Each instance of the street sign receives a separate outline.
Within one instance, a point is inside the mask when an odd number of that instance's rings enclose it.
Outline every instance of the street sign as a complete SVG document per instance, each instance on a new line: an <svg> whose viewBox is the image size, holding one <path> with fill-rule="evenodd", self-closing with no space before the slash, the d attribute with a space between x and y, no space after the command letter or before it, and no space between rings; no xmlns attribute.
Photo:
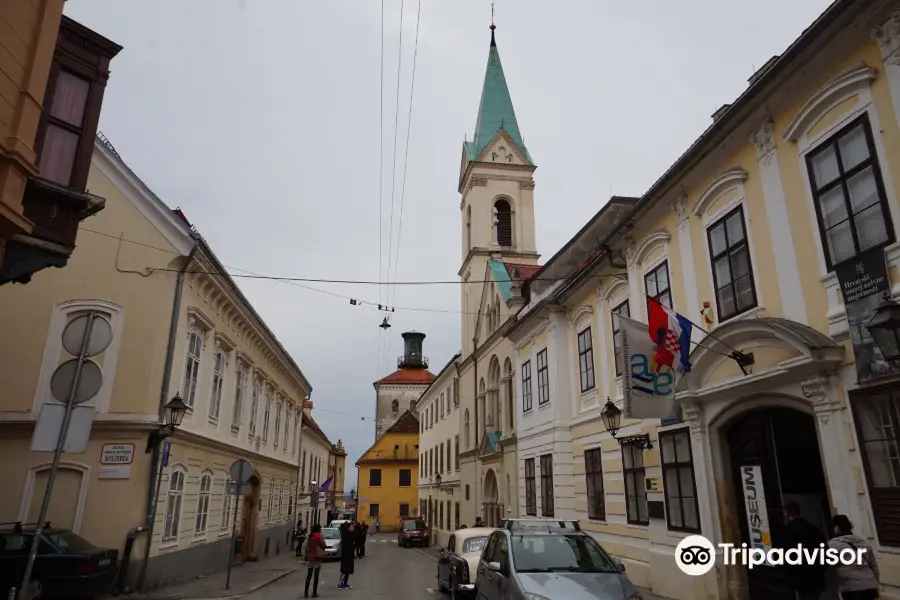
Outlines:
<svg viewBox="0 0 900 600"><path fill-rule="evenodd" d="M112 340L112 330L109 321L99 315L84 314L74 319L65 327L62 336L62 344L67 353L77 357L81 351L83 342L89 323L91 328L89 340L84 350L84 357L91 357L101 353L108 347Z"/></svg>
<svg viewBox="0 0 900 600"><path fill-rule="evenodd" d="M66 403L70 400L76 404L81 404L91 399L99 392L102 385L102 372L100 368L94 361L84 360L81 364L80 376L76 378L79 368L79 359L75 358L65 362L58 366L51 377L50 388L52 395L61 402Z"/></svg>
<svg viewBox="0 0 900 600"><path fill-rule="evenodd" d="M162 467L168 466L170 454L171 444L169 440L164 440L162 443L162 458L161 456Z"/></svg>
<svg viewBox="0 0 900 600"><path fill-rule="evenodd" d="M103 445L101 449L101 458L100 463L103 465L128 465L132 463L134 458L135 445L131 443L109 443Z"/></svg>
<svg viewBox="0 0 900 600"><path fill-rule="evenodd" d="M42 406L34 431L30 449L36 452L55 452L60 442L60 435L65 417L66 407L62 404L50 402ZM64 441L62 443L62 451L66 453L75 454L85 453L88 445L94 413L94 406L75 406L72 410Z"/></svg>
<svg viewBox="0 0 900 600"><path fill-rule="evenodd" d="M227 483L226 488L226 493L230 495L247 496L250 494L251 488L249 482L240 484L232 481Z"/></svg>
<svg viewBox="0 0 900 600"><path fill-rule="evenodd" d="M253 471L253 465L249 460L241 458L234 461L231 466L230 471L231 480L238 483L248 483Z"/></svg>

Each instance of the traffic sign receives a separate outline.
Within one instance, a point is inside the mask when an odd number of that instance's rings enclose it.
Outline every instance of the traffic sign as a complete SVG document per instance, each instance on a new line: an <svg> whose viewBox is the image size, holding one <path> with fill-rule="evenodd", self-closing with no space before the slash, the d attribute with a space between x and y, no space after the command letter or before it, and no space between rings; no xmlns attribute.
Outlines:
<svg viewBox="0 0 900 600"><path fill-rule="evenodd" d="M240 484L232 481L227 483L226 488L226 493L230 495L247 496L250 494L251 488L249 482Z"/></svg>
<svg viewBox="0 0 900 600"><path fill-rule="evenodd" d="M253 472L253 465L249 460L241 458L234 461L231 466L230 470L230 474L232 481L243 484L249 482Z"/></svg>
<svg viewBox="0 0 900 600"><path fill-rule="evenodd" d="M169 440L163 440L162 445L162 467L168 466L170 454L171 444Z"/></svg>
<svg viewBox="0 0 900 600"><path fill-rule="evenodd" d="M74 356L78 356L82 349L82 345L89 323L91 328L89 340L84 350L84 357L91 357L101 353L108 347L112 340L112 330L109 321L99 315L94 314L92 319L90 314L84 314L72 320L65 328L62 335L62 345L67 352Z"/></svg>
<svg viewBox="0 0 900 600"><path fill-rule="evenodd" d="M91 360L84 360L78 375L79 359L75 358L62 363L51 376L50 387L52 395L61 402L68 403L70 399L75 404L81 404L91 399L99 392L102 385L102 373L100 367Z"/></svg>

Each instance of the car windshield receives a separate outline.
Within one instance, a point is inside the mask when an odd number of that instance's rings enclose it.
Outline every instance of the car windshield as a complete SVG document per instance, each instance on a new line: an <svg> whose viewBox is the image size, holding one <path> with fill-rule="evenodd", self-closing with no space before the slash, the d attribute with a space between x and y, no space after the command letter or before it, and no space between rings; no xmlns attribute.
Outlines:
<svg viewBox="0 0 900 600"><path fill-rule="evenodd" d="M480 536L478 537L471 537L463 541L462 549L462 553L468 553L481 552L485 546L486 537Z"/></svg>
<svg viewBox="0 0 900 600"><path fill-rule="evenodd" d="M340 530L331 528L327 528L322 530L323 538L326 539L340 539Z"/></svg>
<svg viewBox="0 0 900 600"><path fill-rule="evenodd" d="M585 535L525 535L512 535L513 561L517 572L591 572L616 573L620 572L612 560L592 537Z"/></svg>
<svg viewBox="0 0 900 600"><path fill-rule="evenodd" d="M80 552L96 548L90 543L72 532L63 531L46 534L44 536L62 552Z"/></svg>
<svg viewBox="0 0 900 600"><path fill-rule="evenodd" d="M403 522L402 527L403 530L408 531L412 530L417 531L423 531L426 529L424 521L408 520Z"/></svg>

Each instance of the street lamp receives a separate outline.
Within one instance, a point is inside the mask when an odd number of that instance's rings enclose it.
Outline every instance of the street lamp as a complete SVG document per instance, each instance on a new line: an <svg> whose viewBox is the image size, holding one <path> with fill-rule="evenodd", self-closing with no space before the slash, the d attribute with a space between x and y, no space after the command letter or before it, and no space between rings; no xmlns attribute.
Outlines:
<svg viewBox="0 0 900 600"><path fill-rule="evenodd" d="M891 298L891 294L888 290L876 308L873 316L866 326L870 334L887 362L892 363L900 362L900 305Z"/></svg>
<svg viewBox="0 0 900 600"><path fill-rule="evenodd" d="M436 474L435 479L436 487L441 491L445 492L451 495L453 495L454 492L452 488L448 488L444 489L441 487L442 483L442 478L441 474Z"/></svg>
<svg viewBox="0 0 900 600"><path fill-rule="evenodd" d="M652 443L648 434L628 436L617 438L617 434L620 428L622 411L608 397L605 405L600 415L606 430L613 438L617 440L620 446L633 446L641 450L652 449Z"/></svg>
<svg viewBox="0 0 900 600"><path fill-rule="evenodd" d="M178 392L170 401L164 405L164 421L156 431L151 432L148 441L146 452L151 452L155 448L165 439L172 436L176 428L180 426L188 409L188 407Z"/></svg>

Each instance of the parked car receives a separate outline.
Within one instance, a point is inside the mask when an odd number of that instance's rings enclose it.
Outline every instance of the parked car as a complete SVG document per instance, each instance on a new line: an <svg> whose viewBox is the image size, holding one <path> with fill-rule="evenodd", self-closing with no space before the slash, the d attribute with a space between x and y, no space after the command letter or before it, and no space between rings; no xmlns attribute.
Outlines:
<svg viewBox="0 0 900 600"><path fill-rule="evenodd" d="M350 523L351 521L347 519L335 519L330 522L327 526L327 528L340 529L341 526L346 523Z"/></svg>
<svg viewBox="0 0 900 600"><path fill-rule="evenodd" d="M398 544L402 547L407 547L415 545L427 546L429 543L429 535L425 521L423 519L410 517L401 520L400 527L398 534Z"/></svg>
<svg viewBox="0 0 900 600"><path fill-rule="evenodd" d="M502 528L495 530L489 537L480 558L476 578L476 589L479 600L523 600L537 598L552 600L641 600L639 592L624 574L624 565L610 556L593 537L581 530L577 521L555 521L535 519L511 519L503 522Z"/></svg>
<svg viewBox="0 0 900 600"><path fill-rule="evenodd" d="M89 596L104 593L112 587L117 571L118 550L99 548L70 531L65 529L51 527L49 522L42 531L32 574L32 581L38 582L42 598L82 596ZM21 586L35 530L34 524L0 524L0 594L7 598L10 588Z"/></svg>
<svg viewBox="0 0 900 600"><path fill-rule="evenodd" d="M326 545L325 558L328 559L340 558L341 552L341 534L339 528L322 528L322 535Z"/></svg>
<svg viewBox="0 0 900 600"><path fill-rule="evenodd" d="M471 596L475 590L475 577L481 555L488 537L495 528L467 528L455 531L450 537L446 547L440 548L439 552L437 572L438 589L443 592L448 591L454 600L462 596Z"/></svg>

